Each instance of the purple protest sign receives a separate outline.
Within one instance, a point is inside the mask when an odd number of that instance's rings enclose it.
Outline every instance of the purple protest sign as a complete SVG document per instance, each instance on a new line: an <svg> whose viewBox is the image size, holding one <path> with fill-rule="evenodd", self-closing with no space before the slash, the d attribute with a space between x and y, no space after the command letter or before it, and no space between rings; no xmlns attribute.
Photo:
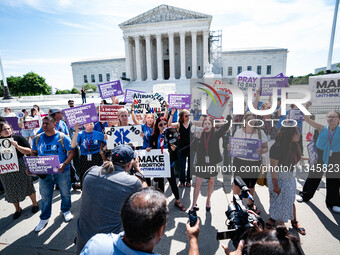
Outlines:
<svg viewBox="0 0 340 255"><path fill-rule="evenodd" d="M80 106L70 108L62 110L63 113L68 126L68 127L72 128L77 123L80 125L82 125L93 122L97 122L99 120L96 108L93 102L92 104L88 104Z"/></svg>
<svg viewBox="0 0 340 255"><path fill-rule="evenodd" d="M144 93L146 92L136 90L126 89L125 94L124 102L128 103L132 103L133 101L133 97L134 93Z"/></svg>
<svg viewBox="0 0 340 255"><path fill-rule="evenodd" d="M289 112L289 119L292 119L297 121L304 120L304 114L298 109L290 109Z"/></svg>
<svg viewBox="0 0 340 255"><path fill-rule="evenodd" d="M169 108L184 109L189 109L191 104L191 95L189 94L169 94L168 97Z"/></svg>
<svg viewBox="0 0 340 255"><path fill-rule="evenodd" d="M288 81L289 77L283 77L279 76L281 77L263 77L260 79L261 93L260 95L263 96L271 96L273 91L274 86L276 88L288 87ZM278 95L281 95L281 91L282 90L278 89Z"/></svg>
<svg viewBox="0 0 340 255"><path fill-rule="evenodd" d="M98 86L101 98L103 99L110 98L110 97L122 95L123 93L120 81L118 80L107 83L99 84L98 85Z"/></svg>
<svg viewBox="0 0 340 255"><path fill-rule="evenodd" d="M18 118L16 117L5 117L6 121L10 124L13 129L14 133L14 135L21 135L21 130L23 130L19 127L18 122Z"/></svg>
<svg viewBox="0 0 340 255"><path fill-rule="evenodd" d="M262 144L261 140L257 139L249 139L239 138L229 137L229 143L231 147L231 148L228 154L233 157L240 157L255 160L260 160L260 155L255 151L260 148Z"/></svg>
<svg viewBox="0 0 340 255"><path fill-rule="evenodd" d="M24 129L33 129L38 128L40 127L39 122L38 120L31 120L33 121L28 121L24 122Z"/></svg>
<svg viewBox="0 0 340 255"><path fill-rule="evenodd" d="M316 145L314 140L308 144L307 145L307 149L309 157L309 163L311 166L315 164L316 164L316 163L318 159L318 155Z"/></svg>
<svg viewBox="0 0 340 255"><path fill-rule="evenodd" d="M60 167L59 157L56 155L53 155L49 156L33 156L25 157L23 158L27 167L27 169L30 173L38 175L43 174L59 174L58 170Z"/></svg>

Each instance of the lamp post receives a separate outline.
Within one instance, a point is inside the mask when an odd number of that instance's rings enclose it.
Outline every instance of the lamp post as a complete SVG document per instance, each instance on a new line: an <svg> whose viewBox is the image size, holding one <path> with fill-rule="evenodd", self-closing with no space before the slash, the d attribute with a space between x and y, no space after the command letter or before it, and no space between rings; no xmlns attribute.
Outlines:
<svg viewBox="0 0 340 255"><path fill-rule="evenodd" d="M1 59L1 54L0 57L0 67L3 79L4 89L4 95L3 100L13 99L10 94L9 88L8 87L6 78L4 74L3 67Z"/></svg>
<svg viewBox="0 0 340 255"><path fill-rule="evenodd" d="M331 72L331 68L332 56L333 50L334 38L336 26L337 16L338 10L339 0L336 0L334 13L333 20L332 30L331 35L329 51L327 64L326 73L330 73Z"/></svg>

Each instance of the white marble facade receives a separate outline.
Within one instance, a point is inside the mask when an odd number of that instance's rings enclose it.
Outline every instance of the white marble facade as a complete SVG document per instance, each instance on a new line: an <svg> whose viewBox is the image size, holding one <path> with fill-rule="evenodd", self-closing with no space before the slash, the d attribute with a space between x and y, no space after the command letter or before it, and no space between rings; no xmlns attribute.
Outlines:
<svg viewBox="0 0 340 255"><path fill-rule="evenodd" d="M101 83L99 75L101 75L103 83L107 81L107 74L110 73L111 80L126 76L130 87L138 86L149 87L145 85L166 82L173 82L177 84L189 84L189 79L203 77L205 68L208 64L209 58L209 35L212 16L166 5L161 5L153 9L118 25L123 30L123 37L125 44L125 58L80 61L71 63L73 74L74 86L79 88L86 83L85 74L88 83L96 84ZM244 72L250 65L255 73L258 66L262 65L262 77L271 75L263 75L267 70L267 66L270 66L271 74L275 75L281 72L285 74L286 69L287 49L255 49L239 51L222 51L222 59L223 77L235 77L240 66ZM232 69L231 75L227 75L229 70Z"/></svg>

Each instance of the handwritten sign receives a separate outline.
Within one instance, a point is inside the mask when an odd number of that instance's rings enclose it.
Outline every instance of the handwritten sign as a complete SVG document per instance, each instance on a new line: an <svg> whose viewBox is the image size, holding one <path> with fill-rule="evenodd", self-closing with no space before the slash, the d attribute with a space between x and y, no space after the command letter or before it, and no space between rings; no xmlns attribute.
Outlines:
<svg viewBox="0 0 340 255"><path fill-rule="evenodd" d="M161 95L157 93L135 93L133 97L134 107L133 109L135 114L146 113L160 113L165 111L165 98Z"/></svg>
<svg viewBox="0 0 340 255"><path fill-rule="evenodd" d="M117 120L118 118L118 110L125 107L122 105L100 105L99 110L99 121L101 121L103 122Z"/></svg>
<svg viewBox="0 0 340 255"><path fill-rule="evenodd" d="M33 129L38 128L40 127L39 122L38 120L31 120L33 121L28 121L24 122L24 129Z"/></svg>
<svg viewBox="0 0 340 255"><path fill-rule="evenodd" d="M260 148L261 148L262 142L261 140L257 139L247 139L239 138L229 137L229 143L231 147L230 151L229 152L229 156L245 158L255 160L260 160L260 155L255 151Z"/></svg>
<svg viewBox="0 0 340 255"><path fill-rule="evenodd" d="M58 170L60 167L59 157L57 155L54 155L50 156L36 156L24 157L24 160L27 167L27 169L30 173L38 175L41 174L59 174Z"/></svg>
<svg viewBox="0 0 340 255"><path fill-rule="evenodd" d="M83 106L74 107L62 110L63 113L68 126L68 127L72 128L77 122L79 125L83 125L89 123L98 121L98 117L96 109L94 103L90 103L92 104L81 105Z"/></svg>
<svg viewBox="0 0 340 255"><path fill-rule="evenodd" d="M126 89L125 94L124 102L128 103L132 103L133 101L133 97L134 93L144 93L146 92L136 90Z"/></svg>
<svg viewBox="0 0 340 255"><path fill-rule="evenodd" d="M163 154L160 149L153 149L149 152L145 151L147 150L142 150L138 151L139 163L140 169L144 176L149 178L150 177L157 177L166 178L170 177L170 159L169 154L167 150L163 150Z"/></svg>
<svg viewBox="0 0 340 255"><path fill-rule="evenodd" d="M17 172L19 171L19 167L17 153L15 148L11 143L12 140L13 142L13 138L3 138L5 139L0 139L0 174L4 174L13 172Z"/></svg>
<svg viewBox="0 0 340 255"><path fill-rule="evenodd" d="M107 143L107 147L108 149L112 149L116 146L122 144L131 144L135 146L142 146L143 144L143 138L141 135L142 130L141 129L141 125L137 125L133 126L113 127L106 127L105 130L105 134L106 134L108 138Z"/></svg>
<svg viewBox="0 0 340 255"><path fill-rule="evenodd" d="M119 96L123 94L123 93L120 81L118 80L107 83L99 84L98 85L98 86L101 98L104 99L109 98L115 96Z"/></svg>
<svg viewBox="0 0 340 255"><path fill-rule="evenodd" d="M168 97L169 108L184 109L189 109L191 104L191 95L189 94L169 94Z"/></svg>

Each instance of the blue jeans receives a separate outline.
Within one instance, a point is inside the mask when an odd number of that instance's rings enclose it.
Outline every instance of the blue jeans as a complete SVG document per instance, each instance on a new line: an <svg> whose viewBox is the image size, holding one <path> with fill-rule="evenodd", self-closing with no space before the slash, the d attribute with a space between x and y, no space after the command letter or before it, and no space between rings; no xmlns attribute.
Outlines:
<svg viewBox="0 0 340 255"><path fill-rule="evenodd" d="M56 183L59 185L61 198L61 211L64 213L70 210L71 206L71 190L70 169L63 171L63 173L57 174L51 175L53 174L48 174L45 179L39 179L39 189L41 196L41 209L40 220L46 220L50 218L51 214L52 201L53 197L54 185Z"/></svg>
<svg viewBox="0 0 340 255"><path fill-rule="evenodd" d="M190 159L190 155L187 156L183 155L179 152L178 154L178 158L180 174L180 182L184 184L186 181L189 182L191 181L190 169L191 165ZM188 163L187 174L185 177L185 172L186 164L187 159L188 159Z"/></svg>

